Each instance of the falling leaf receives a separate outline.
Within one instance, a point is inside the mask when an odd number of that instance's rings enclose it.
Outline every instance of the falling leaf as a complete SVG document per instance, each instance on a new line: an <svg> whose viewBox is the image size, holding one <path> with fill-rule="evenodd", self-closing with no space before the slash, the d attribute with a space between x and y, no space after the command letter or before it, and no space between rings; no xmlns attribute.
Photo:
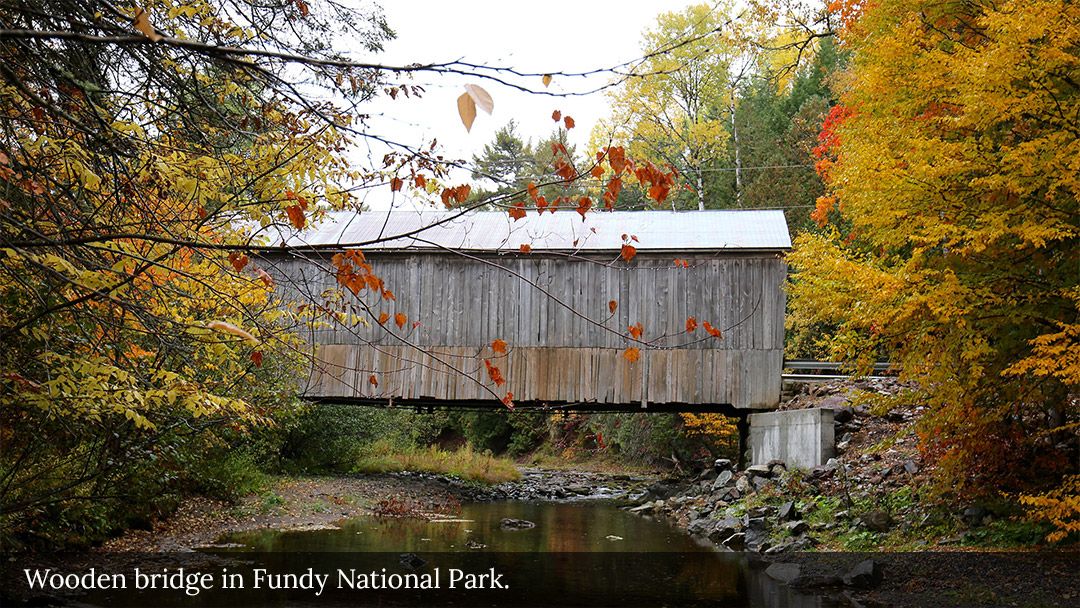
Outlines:
<svg viewBox="0 0 1080 608"><path fill-rule="evenodd" d="M261 368L263 361L263 351L253 351L250 356L250 360L252 361L255 366Z"/></svg>
<svg viewBox="0 0 1080 608"><path fill-rule="evenodd" d="M491 347L494 352L498 354L506 354L507 350L507 344L504 340L496 339L491 343Z"/></svg>
<svg viewBox="0 0 1080 608"><path fill-rule="evenodd" d="M248 332L232 324L222 321L214 321L207 322L206 327L212 330L237 336L254 345L259 344L259 340Z"/></svg>
<svg viewBox="0 0 1080 608"><path fill-rule="evenodd" d="M368 379L369 384L373 385L372 386L378 388L379 384L378 380L375 374L371 374Z"/></svg>
<svg viewBox="0 0 1080 608"><path fill-rule="evenodd" d="M158 42L164 37L158 34L150 22L148 12L137 6L135 12L134 27L141 33L153 42Z"/></svg>
<svg viewBox="0 0 1080 608"><path fill-rule="evenodd" d="M618 306L618 303L614 300L610 300L608 303L608 307L610 314L614 314Z"/></svg>
<svg viewBox="0 0 1080 608"><path fill-rule="evenodd" d="M554 110L552 114L552 120L556 122L559 122L562 118L562 116L561 111L558 110Z"/></svg>
<svg viewBox="0 0 1080 608"><path fill-rule="evenodd" d="M400 191L402 188L404 183L403 179L397 177L393 177L390 182L391 189L393 192Z"/></svg>
<svg viewBox="0 0 1080 608"><path fill-rule="evenodd" d="M636 324L628 327L628 331L632 337L636 340L640 340L643 332L643 327L640 322Z"/></svg>
<svg viewBox="0 0 1080 608"><path fill-rule="evenodd" d="M548 87L552 81L553 78L551 74L546 74L542 76L542 81L545 87Z"/></svg>
<svg viewBox="0 0 1080 608"><path fill-rule="evenodd" d="M695 317L691 316L686 319L685 328L686 326L686 332L691 333L695 331L697 327L697 321Z"/></svg>
<svg viewBox="0 0 1080 608"><path fill-rule="evenodd" d="M472 99L477 107L491 115L494 106L492 97L486 90L479 86L474 84L465 84L466 92Z"/></svg>
<svg viewBox="0 0 1080 608"><path fill-rule="evenodd" d="M457 103L459 115L467 131L471 131L471 127L476 117L476 103L468 93L464 93L457 99Z"/></svg>
<svg viewBox="0 0 1080 608"><path fill-rule="evenodd" d="M621 248L620 255L625 261L629 262L635 257L636 253L636 248L628 244L624 244Z"/></svg>
<svg viewBox="0 0 1080 608"><path fill-rule="evenodd" d="M384 325L388 321L390 317L389 313L384 311L379 313L378 322L380 325Z"/></svg>
<svg viewBox="0 0 1080 608"><path fill-rule="evenodd" d="M575 122L573 118L567 115L563 120L565 127L567 130L571 129L575 127Z"/></svg>
<svg viewBox="0 0 1080 608"><path fill-rule="evenodd" d="M520 252L526 254L530 254L532 250L531 246L528 244L521 244L519 248Z"/></svg>
<svg viewBox="0 0 1080 608"><path fill-rule="evenodd" d="M635 347L629 347L624 351L622 356L630 363L634 363L638 361L640 357L640 350Z"/></svg>
<svg viewBox="0 0 1080 608"><path fill-rule="evenodd" d="M407 322L407 316L403 313L398 312L394 316L395 323L400 329L404 329L403 328Z"/></svg>
<svg viewBox="0 0 1080 608"><path fill-rule="evenodd" d="M508 211L508 215L516 221L525 217L526 216L526 212L524 208L524 203L518 202L513 205Z"/></svg>
<svg viewBox="0 0 1080 608"><path fill-rule="evenodd" d="M233 266L236 272L241 272L248 263L249 259L245 254L238 252L233 252L228 255L228 259Z"/></svg>

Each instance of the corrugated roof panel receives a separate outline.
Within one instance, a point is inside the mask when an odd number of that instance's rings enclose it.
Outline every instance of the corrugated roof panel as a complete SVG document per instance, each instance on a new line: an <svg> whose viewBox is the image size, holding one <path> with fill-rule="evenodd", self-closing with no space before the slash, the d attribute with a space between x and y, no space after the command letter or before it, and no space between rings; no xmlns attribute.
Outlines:
<svg viewBox="0 0 1080 608"><path fill-rule="evenodd" d="M712 210L708 211L686 211L594 212L584 217L573 211L540 214L532 213L515 222L506 212L393 211L335 212L313 229L280 235L274 244L292 247L336 245L361 247L366 250L406 250L447 248L477 251L517 251L523 243L535 250L590 251L619 250L623 243L622 235L635 235L638 240L633 245L640 250L684 250L789 249L791 242L783 212L776 210Z"/></svg>

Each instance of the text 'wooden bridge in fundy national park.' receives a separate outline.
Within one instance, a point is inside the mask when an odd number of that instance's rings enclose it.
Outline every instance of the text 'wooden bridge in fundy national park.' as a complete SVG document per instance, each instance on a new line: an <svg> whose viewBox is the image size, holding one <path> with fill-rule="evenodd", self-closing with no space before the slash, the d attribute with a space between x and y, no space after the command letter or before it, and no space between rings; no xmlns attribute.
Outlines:
<svg viewBox="0 0 1080 608"><path fill-rule="evenodd" d="M670 211L591 213L585 217L569 211L528 216L516 222L504 212L374 212L336 214L313 230L283 236L262 257L285 298L297 302L322 302L325 291L337 285L331 256L351 247L360 248L376 273L396 295L396 302L371 301L373 314L389 310L389 323L330 324L305 333L313 349L312 366L302 394L314 401L379 405L471 407L504 407L485 387L493 388L483 361L489 359L507 379L498 394L512 393L518 407L550 407L570 410L723 412L733 414L775 409L780 399L783 358L786 265L782 256L792 245L782 211ZM721 338L709 336L701 326L687 334L688 316L722 330ZM643 345L628 339L628 326L641 324ZM491 343L498 338L510 344L507 354L493 353ZM627 242L637 249L629 262L618 255ZM641 350L637 362L622 356L631 345ZM399 312L409 320L400 330L392 319Z"/></svg>

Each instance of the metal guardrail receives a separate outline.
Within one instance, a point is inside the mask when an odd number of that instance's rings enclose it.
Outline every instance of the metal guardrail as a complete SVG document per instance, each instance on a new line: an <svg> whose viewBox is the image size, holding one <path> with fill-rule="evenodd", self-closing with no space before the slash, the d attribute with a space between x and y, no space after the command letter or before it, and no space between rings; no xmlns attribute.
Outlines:
<svg viewBox="0 0 1080 608"><path fill-rule="evenodd" d="M809 360L785 360L782 367L794 371L839 371L843 363L835 362L828 362ZM872 368L876 371L885 371L895 369L890 362L876 362Z"/></svg>

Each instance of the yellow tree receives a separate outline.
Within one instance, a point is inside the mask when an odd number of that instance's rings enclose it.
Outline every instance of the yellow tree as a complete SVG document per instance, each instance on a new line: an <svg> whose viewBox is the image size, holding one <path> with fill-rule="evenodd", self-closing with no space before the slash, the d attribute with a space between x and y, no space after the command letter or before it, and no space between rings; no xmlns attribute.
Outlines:
<svg viewBox="0 0 1080 608"><path fill-rule="evenodd" d="M819 167L832 191L818 202L815 218L833 224L821 234L800 237L790 260L795 269L790 322L797 331L838 328L822 340L833 355L862 365L886 354L925 389L933 409L920 430L924 447L958 489L985 489L1022 480L1032 470L1055 476L1076 465L1075 456L1060 448L1064 425L1076 422L1076 388L1080 385L1078 313L1080 309L1080 219L1080 130L1075 119L1080 111L1080 7L1062 0L948 3L887 0L873 3L837 3L845 24L840 39L854 57L841 83L843 107L834 108L821 135Z"/></svg>
<svg viewBox="0 0 1080 608"><path fill-rule="evenodd" d="M733 101L735 83L732 71L739 52L726 31L728 24L728 4L715 5L695 5L681 11L658 15L656 27L644 33L642 45L646 58L635 70L636 76L628 79L611 94L612 114L610 120L598 126L593 139L603 145L612 140L629 147L628 152L636 158L647 159L660 166L670 165L686 175L693 183L697 207L704 210L706 199L704 169L725 153L727 137L725 113Z"/></svg>

